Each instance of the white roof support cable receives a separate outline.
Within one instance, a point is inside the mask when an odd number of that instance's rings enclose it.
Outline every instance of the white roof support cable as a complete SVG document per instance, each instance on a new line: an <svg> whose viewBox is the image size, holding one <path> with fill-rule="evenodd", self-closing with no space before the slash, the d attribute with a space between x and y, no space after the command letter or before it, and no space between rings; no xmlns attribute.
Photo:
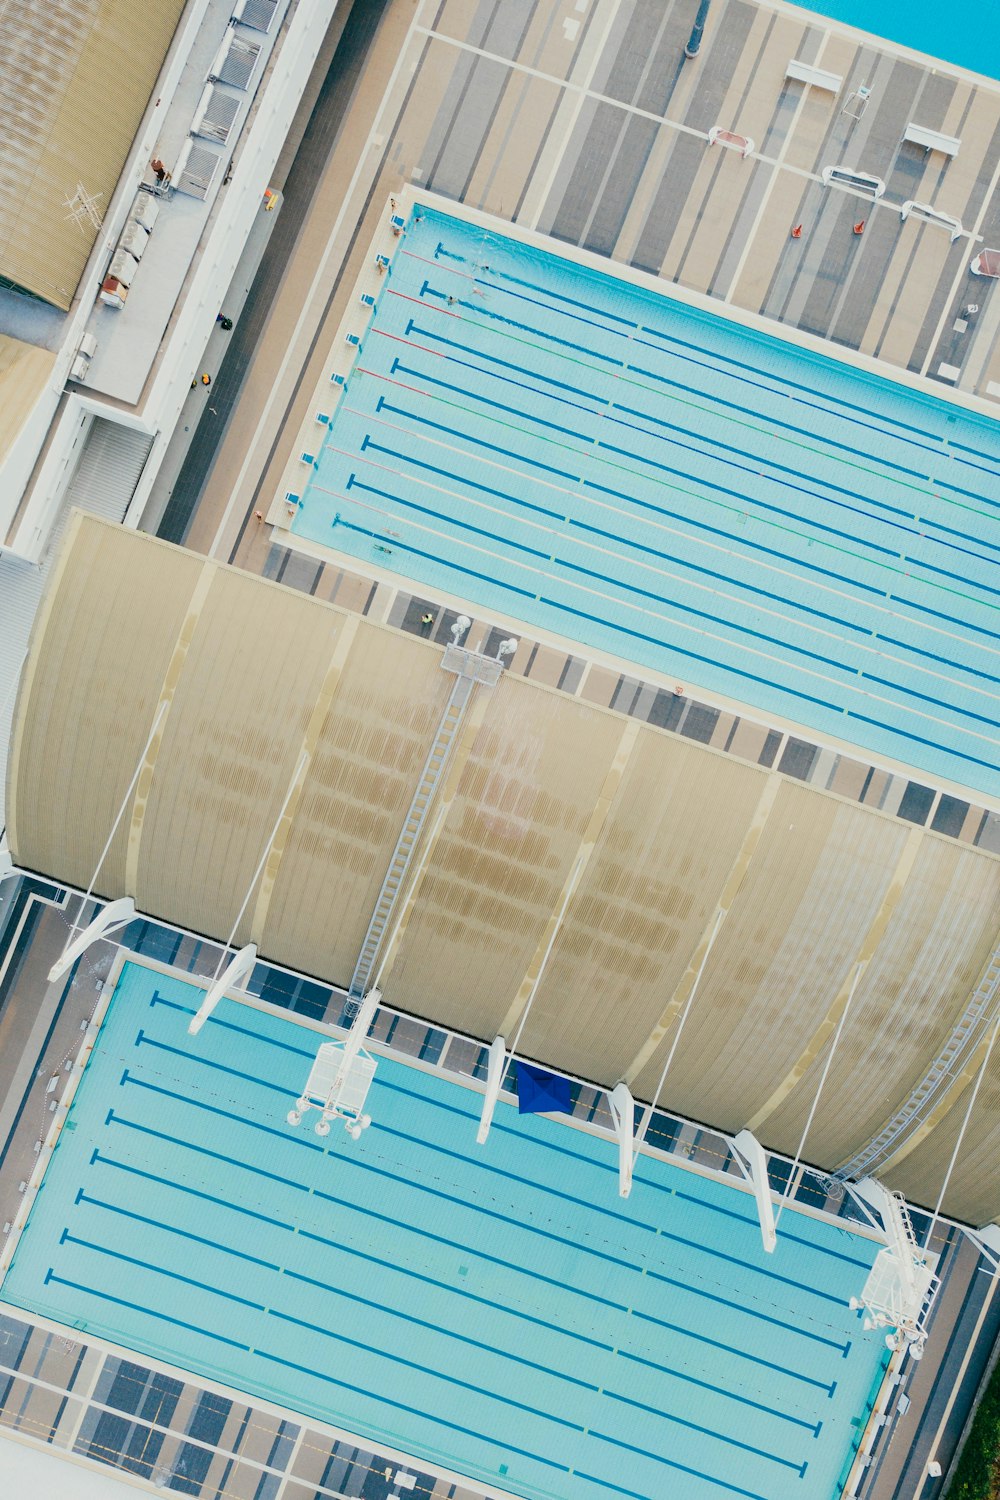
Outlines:
<svg viewBox="0 0 1000 1500"><path fill-rule="evenodd" d="M123 817L133 795L149 751L168 707L168 703L164 701L159 706L147 739L124 797L115 818L110 832L85 893L81 897L75 918L55 968L62 962L80 931L80 919L91 898L99 875Z"/></svg>
<svg viewBox="0 0 1000 1500"><path fill-rule="evenodd" d="M256 957L255 944L248 944L237 954L230 957L235 935L259 880L292 798L300 786L301 779L310 760L309 752L304 750L300 755L273 828L265 844L253 876L245 894L226 943L220 954L211 986L198 1012L189 1025L189 1034L197 1034L222 997L226 987L219 984L224 965L228 959L227 975L239 964L240 978L248 977ZM249 970L246 965L249 958Z"/></svg>
<svg viewBox="0 0 1000 1500"><path fill-rule="evenodd" d="M578 859L564 893L558 914L517 1026L509 1051L503 1037L497 1037L490 1046L487 1081L477 1139L478 1144L484 1144L488 1135L495 1107L508 1066L514 1059L527 1020L557 937L561 929L567 908L576 888L584 863L582 854Z"/></svg>
<svg viewBox="0 0 1000 1500"><path fill-rule="evenodd" d="M696 995L710 954L728 909L719 910L707 945L681 1015L652 1100L645 1110L639 1130L636 1134L633 1152L633 1162L638 1158L655 1111Z"/></svg>
<svg viewBox="0 0 1000 1500"><path fill-rule="evenodd" d="M928 1228L923 1243L923 1249L929 1248L933 1234L940 1217L943 1203L971 1118L1000 1029L1000 1011L998 1011L990 1036L948 1165Z"/></svg>
<svg viewBox="0 0 1000 1500"><path fill-rule="evenodd" d="M858 986L866 967L865 962L859 962L856 966L850 989L836 1029L802 1133L789 1175L787 1185L779 1203L774 1225L776 1231L797 1180L797 1176L805 1146L832 1063Z"/></svg>

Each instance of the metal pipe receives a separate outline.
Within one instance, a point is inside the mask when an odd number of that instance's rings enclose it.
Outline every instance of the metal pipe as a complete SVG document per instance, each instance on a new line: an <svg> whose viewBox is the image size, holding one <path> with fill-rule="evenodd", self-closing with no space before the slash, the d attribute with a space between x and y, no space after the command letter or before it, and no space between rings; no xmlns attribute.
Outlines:
<svg viewBox="0 0 1000 1500"><path fill-rule="evenodd" d="M685 58L692 59L697 56L702 42L705 25L712 0L701 0L692 30L684 51Z"/></svg>

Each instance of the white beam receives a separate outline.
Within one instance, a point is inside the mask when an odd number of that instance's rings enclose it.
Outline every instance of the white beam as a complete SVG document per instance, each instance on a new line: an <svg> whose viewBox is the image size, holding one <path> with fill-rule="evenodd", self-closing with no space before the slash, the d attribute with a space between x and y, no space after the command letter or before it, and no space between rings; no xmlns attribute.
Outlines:
<svg viewBox="0 0 1000 1500"><path fill-rule="evenodd" d="M239 950L209 988L198 1011L189 1023L188 1032L192 1035L197 1035L229 988L234 988L250 977L257 957L257 947L252 942Z"/></svg>
<svg viewBox="0 0 1000 1500"><path fill-rule="evenodd" d="M369 1030L382 997L381 992L376 986L368 991L363 999L346 1037L338 1076L345 1077L350 1069L351 1064L366 1040Z"/></svg>
<svg viewBox="0 0 1000 1500"><path fill-rule="evenodd" d="M66 948L51 968L48 975L49 982L54 983L62 977L93 943L121 929L135 918L136 911L133 899L127 896L108 903Z"/></svg>
<svg viewBox="0 0 1000 1500"><path fill-rule="evenodd" d="M635 1109L633 1096L626 1083L620 1081L608 1094L608 1099L619 1147L619 1193L622 1198L628 1198L632 1186L634 1162L639 1150L635 1140Z"/></svg>
<svg viewBox="0 0 1000 1500"><path fill-rule="evenodd" d="M773 1253L776 1246L776 1231L771 1190L768 1178L766 1156L761 1145L749 1130L745 1129L740 1131L732 1141L732 1145L753 1187L764 1248L767 1253Z"/></svg>
<svg viewBox="0 0 1000 1500"><path fill-rule="evenodd" d="M487 1139L498 1099L508 1060L505 1039L499 1036L490 1044L486 1086L480 1123L477 1134L477 1143L483 1145Z"/></svg>

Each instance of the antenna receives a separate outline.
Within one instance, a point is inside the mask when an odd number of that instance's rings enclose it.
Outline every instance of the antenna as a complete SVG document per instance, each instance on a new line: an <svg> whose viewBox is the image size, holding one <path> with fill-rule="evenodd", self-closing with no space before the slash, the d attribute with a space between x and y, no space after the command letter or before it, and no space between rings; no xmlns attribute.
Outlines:
<svg viewBox="0 0 1000 1500"><path fill-rule="evenodd" d="M103 219L98 211L97 202L104 195L100 193L94 194L88 193L83 184L78 181L75 193L64 201L64 205L69 211L65 217L71 220L83 231L88 223L98 234L103 228Z"/></svg>

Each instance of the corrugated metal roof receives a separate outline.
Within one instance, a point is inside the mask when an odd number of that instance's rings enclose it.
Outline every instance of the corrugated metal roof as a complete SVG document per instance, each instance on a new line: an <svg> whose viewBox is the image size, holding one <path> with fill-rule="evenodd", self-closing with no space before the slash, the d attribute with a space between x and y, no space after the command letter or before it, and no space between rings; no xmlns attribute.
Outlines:
<svg viewBox="0 0 1000 1500"><path fill-rule="evenodd" d="M67 217L66 201L82 186L95 199L98 213L105 214L186 0L8 0L0 6L0 116L5 122L0 138L0 276L62 308L68 308L97 235L96 227L80 226Z"/></svg>

